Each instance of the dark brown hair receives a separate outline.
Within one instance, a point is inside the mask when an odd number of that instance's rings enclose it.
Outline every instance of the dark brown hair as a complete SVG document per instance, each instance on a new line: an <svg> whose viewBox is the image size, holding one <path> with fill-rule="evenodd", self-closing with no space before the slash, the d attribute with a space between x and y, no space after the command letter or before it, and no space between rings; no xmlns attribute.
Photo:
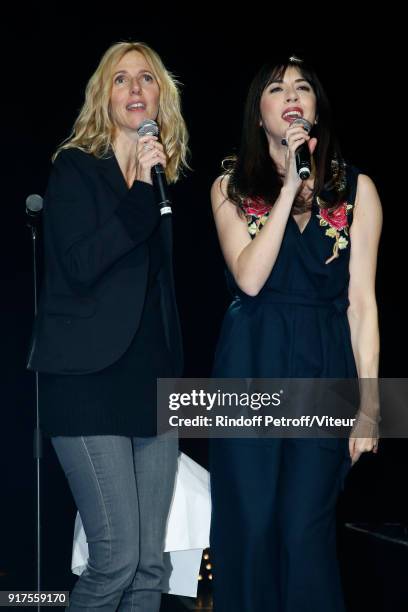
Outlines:
<svg viewBox="0 0 408 612"><path fill-rule="evenodd" d="M251 83L246 102L240 147L238 155L227 157L223 162L224 175L229 176L227 196L242 211L242 201L247 198L259 198L272 205L279 195L283 180L269 152L268 143L263 127L260 127L260 100L265 89L273 80L283 78L287 68L291 66L296 67L312 88L316 97L316 114L319 123L313 127L311 134L317 138L317 145L313 155L316 172L313 194L321 196L324 200L323 206L334 210L344 199L346 187L345 180L345 167L336 138L333 134L330 107L326 94L314 70L298 58L292 57L281 62L264 64ZM302 197L298 195L293 206L293 213L304 212L308 208Z"/></svg>

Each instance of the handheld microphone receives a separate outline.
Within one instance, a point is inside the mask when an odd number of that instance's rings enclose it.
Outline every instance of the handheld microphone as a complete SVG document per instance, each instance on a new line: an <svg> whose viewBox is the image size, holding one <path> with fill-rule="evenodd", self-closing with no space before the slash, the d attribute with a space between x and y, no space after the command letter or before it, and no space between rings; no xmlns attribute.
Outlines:
<svg viewBox="0 0 408 612"><path fill-rule="evenodd" d="M295 153L296 165L298 175L301 180L305 180L309 178L311 174L311 158L308 143L304 142L303 144L299 146ZM309 133L312 127L311 123L305 119L299 117L294 120L291 125L299 124L303 126L306 132Z"/></svg>
<svg viewBox="0 0 408 612"><path fill-rule="evenodd" d="M164 169L162 164L158 163L152 167L152 179L156 192L161 215L168 215L172 214L171 203L168 193L168 188ZM140 137L148 135L157 136L159 135L159 129L157 123L153 120L147 119L142 122L137 131Z"/></svg>

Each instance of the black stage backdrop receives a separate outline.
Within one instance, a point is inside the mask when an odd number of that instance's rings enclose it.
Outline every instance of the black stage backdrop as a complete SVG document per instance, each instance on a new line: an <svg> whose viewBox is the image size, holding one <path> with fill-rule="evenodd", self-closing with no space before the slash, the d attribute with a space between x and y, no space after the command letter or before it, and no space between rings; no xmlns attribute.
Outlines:
<svg viewBox="0 0 408 612"><path fill-rule="evenodd" d="M316 15L269 15L258 6L250 19L248 5L240 17L233 13L221 22L217 11L208 16L196 3L188 9L189 20L181 23L175 14L149 18L127 5L120 5L122 20L84 20L80 14L22 16L3 22L2 46L2 70L1 293L0 310L1 354L1 504L0 569L6 569L16 590L35 587L35 464L32 458L32 433L35 415L33 374L24 369L33 316L32 260L30 234L25 227L24 201L29 193L44 193L50 168L50 157L59 143L67 136L83 100L84 87L106 47L120 40L142 40L154 47L181 82L184 114L189 128L192 172L173 188L176 283L185 344L186 376L209 376L215 343L229 298L224 282L224 269L210 210L209 191L223 157L238 147L244 101L250 80L265 59L283 51L310 58L331 98L337 131L346 158L374 179L381 196L385 217L378 272L378 296L381 332L381 377L403 377L407 375L406 350L408 335L404 289L406 274L406 215L402 212L406 197L406 162L395 153L398 141L405 142L395 128L402 125L406 79L402 66L398 71L398 34L394 32L383 14L371 15L370 20L358 22L349 8L327 5L318 23ZM402 495L406 483L405 440L382 440L377 457L365 454L353 469L340 505L342 521L404 522L408 518ZM46 441L42 466L43 482L44 588L61 588L68 585L74 506L52 448ZM206 440L182 441L182 448L206 466ZM65 585L52 577L66 575Z"/></svg>

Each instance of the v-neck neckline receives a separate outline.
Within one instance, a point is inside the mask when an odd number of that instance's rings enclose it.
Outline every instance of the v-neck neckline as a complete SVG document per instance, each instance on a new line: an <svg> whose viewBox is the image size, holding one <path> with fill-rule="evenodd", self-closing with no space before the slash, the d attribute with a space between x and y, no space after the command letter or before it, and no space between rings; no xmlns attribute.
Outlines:
<svg viewBox="0 0 408 612"><path fill-rule="evenodd" d="M131 189L132 185L129 186L126 178L119 163L119 161L116 155L114 148L112 146L112 151L113 157L116 167L116 169L120 175L124 186L125 186L128 191ZM135 177L134 181L135 179L136 181L136 175Z"/></svg>
<svg viewBox="0 0 408 612"><path fill-rule="evenodd" d="M123 196L128 192L130 188L123 174L113 149L111 146L108 154L109 155L98 159L98 163L101 171L115 193L119 195Z"/></svg>
<svg viewBox="0 0 408 612"><path fill-rule="evenodd" d="M306 224L302 230L300 229L299 225L292 214L290 214L290 217L293 223L296 227L297 233L302 237L307 230L309 226L311 223L314 211L315 205L315 203L313 199L310 214Z"/></svg>

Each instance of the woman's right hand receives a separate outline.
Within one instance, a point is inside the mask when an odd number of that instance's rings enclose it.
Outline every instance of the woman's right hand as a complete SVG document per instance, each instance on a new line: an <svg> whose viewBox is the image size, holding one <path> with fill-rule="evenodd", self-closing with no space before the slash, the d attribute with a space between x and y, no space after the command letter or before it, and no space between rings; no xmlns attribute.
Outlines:
<svg viewBox="0 0 408 612"><path fill-rule="evenodd" d="M292 193L295 198L304 181L299 178L296 166L296 151L304 142L308 143L310 153L312 156L317 144L317 138L311 138L302 125L296 124L292 124L287 129L285 137L287 143L285 159L285 175L283 187Z"/></svg>
<svg viewBox="0 0 408 612"><path fill-rule="evenodd" d="M144 182L152 184L151 169L157 164L161 164L165 169L167 162L167 160L162 143L158 141L157 136L147 135L138 139L136 153L136 180L144 181Z"/></svg>

